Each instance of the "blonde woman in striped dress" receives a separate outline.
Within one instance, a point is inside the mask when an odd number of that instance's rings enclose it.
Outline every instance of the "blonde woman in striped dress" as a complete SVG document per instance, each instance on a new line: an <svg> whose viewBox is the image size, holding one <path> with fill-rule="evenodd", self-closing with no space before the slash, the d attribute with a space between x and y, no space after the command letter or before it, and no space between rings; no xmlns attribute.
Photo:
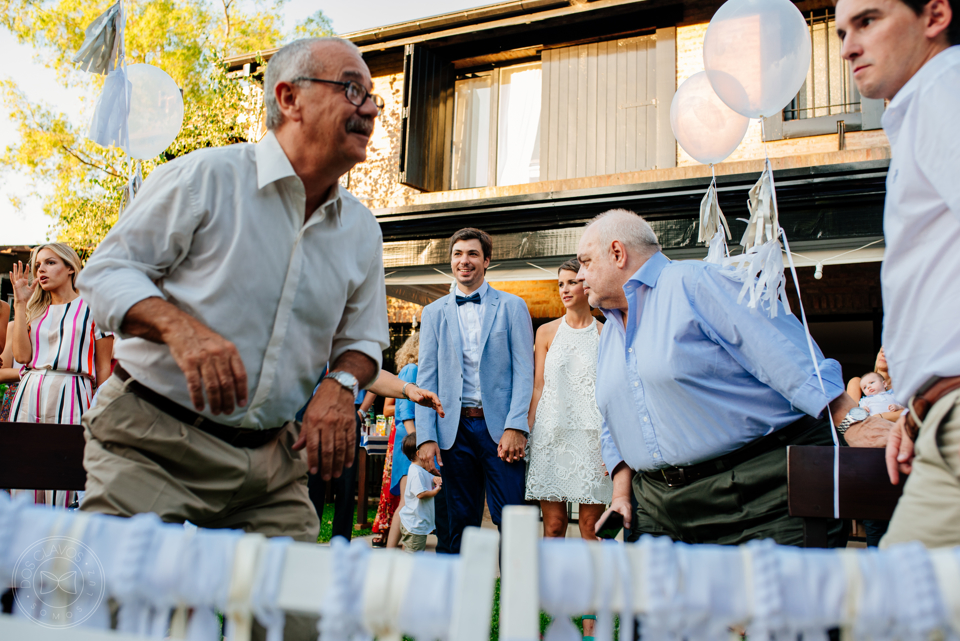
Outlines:
<svg viewBox="0 0 960 641"><path fill-rule="evenodd" d="M79 424L82 414L89 409L97 386L109 377L113 338L105 335L96 325L90 308L79 296L73 284L81 268L80 258L72 248L63 243L50 243L33 249L28 272L19 261L9 273L14 290L14 324L12 334L14 357L17 362L26 363L10 414L10 421ZM68 506L74 497L63 491L37 491L36 502Z"/></svg>

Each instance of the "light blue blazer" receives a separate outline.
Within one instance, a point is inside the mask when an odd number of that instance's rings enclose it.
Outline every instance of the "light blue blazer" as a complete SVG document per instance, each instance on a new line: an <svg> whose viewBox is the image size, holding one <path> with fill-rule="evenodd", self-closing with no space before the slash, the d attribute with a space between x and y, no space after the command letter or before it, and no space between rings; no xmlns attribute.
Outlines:
<svg viewBox="0 0 960 641"><path fill-rule="evenodd" d="M493 441L498 443L506 427L528 432L528 413L533 391L534 367L534 339L530 315L524 301L515 295L489 288L482 304L486 305L481 332L482 351L479 370L482 405L488 430ZM463 351L461 345L457 306L454 294L449 294L425 307L422 314L417 383L418 387L438 393L446 417L441 418L431 409L416 405L417 444L435 440L443 451L453 447L459 425L463 384Z"/></svg>

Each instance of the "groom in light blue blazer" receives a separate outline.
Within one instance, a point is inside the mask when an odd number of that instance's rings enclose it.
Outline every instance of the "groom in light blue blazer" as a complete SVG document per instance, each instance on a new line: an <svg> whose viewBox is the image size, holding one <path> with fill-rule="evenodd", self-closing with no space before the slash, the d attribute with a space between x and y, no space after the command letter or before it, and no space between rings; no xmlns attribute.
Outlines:
<svg viewBox="0 0 960 641"><path fill-rule="evenodd" d="M533 390L534 366L534 339L530 315L522 298L493 289L483 279L491 259L492 241L488 233L468 227L455 233L450 240L451 267L457 284L452 293L425 307L422 314L417 386L437 393L447 413L444 418L419 406L415 409L419 462L424 468L442 474L444 499L437 503L438 552L448 544L450 553L458 553L464 526L481 526L484 494L494 523L500 527L502 506L523 504L525 475L524 450L528 433L527 418Z"/></svg>

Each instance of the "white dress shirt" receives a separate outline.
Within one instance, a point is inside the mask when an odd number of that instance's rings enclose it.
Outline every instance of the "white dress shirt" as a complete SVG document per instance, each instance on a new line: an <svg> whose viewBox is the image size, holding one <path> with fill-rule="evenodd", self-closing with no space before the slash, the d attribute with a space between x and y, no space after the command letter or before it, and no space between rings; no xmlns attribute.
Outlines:
<svg viewBox="0 0 960 641"><path fill-rule="evenodd" d="M484 299L489 286L485 281L476 292L480 297L480 304L468 303L458 306L458 317L463 357L463 376L462 407L482 407L479 369L482 352L482 347L480 343L484 316ZM468 297L457 285L454 291L455 295L459 297Z"/></svg>
<svg viewBox="0 0 960 641"><path fill-rule="evenodd" d="M164 298L235 344L245 365L249 388L248 405L229 415L202 414L222 424L258 429L277 427L290 420L309 398L328 361L333 362L348 349L362 352L380 364L382 350L389 345L381 234L376 218L351 194L335 185L329 199L305 222L305 189L272 132L259 143L200 150L156 168L132 204L97 249L76 283L100 325L124 338L115 347L115 358L137 381L185 407L192 408L186 380L166 345L123 335L120 325L131 306L148 297Z"/></svg>
<svg viewBox="0 0 960 641"><path fill-rule="evenodd" d="M886 183L887 190L884 215L885 256L882 269L882 287L884 310L883 343L896 398L905 403L930 376L960 376L960 176L960 54L960 46L952 46L931 59L903 86L890 103L881 121L892 148L892 158Z"/></svg>

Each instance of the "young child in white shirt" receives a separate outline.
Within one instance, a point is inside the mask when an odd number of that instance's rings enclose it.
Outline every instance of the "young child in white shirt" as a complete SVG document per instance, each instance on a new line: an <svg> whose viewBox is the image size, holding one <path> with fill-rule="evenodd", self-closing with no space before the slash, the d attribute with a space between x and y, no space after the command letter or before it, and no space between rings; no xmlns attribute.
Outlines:
<svg viewBox="0 0 960 641"><path fill-rule="evenodd" d="M427 535L435 529L435 507L433 498L439 493L442 485L442 478L434 476L419 465L417 455L416 434L410 433L402 440L402 453L411 461L404 496L404 504L399 513L401 537L400 544L406 552L424 551L426 545Z"/></svg>
<svg viewBox="0 0 960 641"><path fill-rule="evenodd" d="M902 405L898 404L892 392L887 391L885 381L881 374L874 372L869 372L861 377L861 388L863 395L859 402L860 407L865 409L872 415L905 409Z"/></svg>

